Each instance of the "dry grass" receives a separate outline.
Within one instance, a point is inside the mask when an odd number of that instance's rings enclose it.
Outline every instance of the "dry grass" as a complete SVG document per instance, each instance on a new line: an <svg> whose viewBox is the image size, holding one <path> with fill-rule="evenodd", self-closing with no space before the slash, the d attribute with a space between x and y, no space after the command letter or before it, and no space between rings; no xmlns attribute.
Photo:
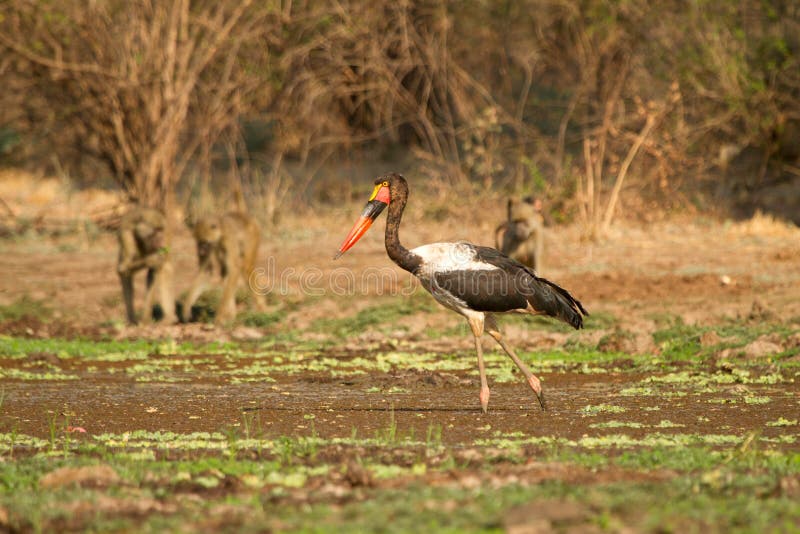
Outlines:
<svg viewBox="0 0 800 534"><path fill-rule="evenodd" d="M94 188L81 190L75 189L71 183L67 180L18 169L2 169L0 173L0 197L16 217L23 219L82 220L88 218L93 213L108 209L120 203L122 197L119 192Z"/></svg>
<svg viewBox="0 0 800 534"><path fill-rule="evenodd" d="M753 216L749 219L732 223L728 229L729 233L735 236L747 236L800 237L800 228L792 222L783 219L770 214L765 214L761 210L757 210Z"/></svg>

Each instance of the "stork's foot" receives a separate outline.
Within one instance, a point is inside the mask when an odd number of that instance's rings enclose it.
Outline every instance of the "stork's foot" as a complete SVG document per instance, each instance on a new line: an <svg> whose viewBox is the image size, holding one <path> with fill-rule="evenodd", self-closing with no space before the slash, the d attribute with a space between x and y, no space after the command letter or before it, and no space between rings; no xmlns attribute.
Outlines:
<svg viewBox="0 0 800 534"><path fill-rule="evenodd" d="M543 392L539 392L541 393L537 394L537 398L543 411L547 411L547 408Z"/></svg>
<svg viewBox="0 0 800 534"><path fill-rule="evenodd" d="M527 380L529 385L536 395L541 407L543 411L546 411L546 403L544 398L543 391L540 380L534 375L531 375Z"/></svg>
<svg viewBox="0 0 800 534"><path fill-rule="evenodd" d="M479 396L483 412L484 413L488 413L488 406L490 395L490 391L488 387L482 387Z"/></svg>

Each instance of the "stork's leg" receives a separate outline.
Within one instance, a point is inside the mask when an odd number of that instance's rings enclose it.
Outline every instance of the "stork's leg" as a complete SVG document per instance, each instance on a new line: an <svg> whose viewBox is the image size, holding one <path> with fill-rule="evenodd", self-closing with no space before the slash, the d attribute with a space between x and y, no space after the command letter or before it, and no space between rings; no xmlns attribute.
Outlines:
<svg viewBox="0 0 800 534"><path fill-rule="evenodd" d="M476 351L477 355L481 386L479 397L483 412L487 414L490 394L486 373L481 342L481 338L484 328L484 319L483 314L479 315L468 317L469 324L474 336Z"/></svg>
<svg viewBox="0 0 800 534"><path fill-rule="evenodd" d="M481 387L479 395L480 402L484 413L488 413L488 405L490 394L490 390L489 390L482 350L481 340L479 336L475 336L475 343L478 361L479 372L480 374Z"/></svg>
<svg viewBox="0 0 800 534"><path fill-rule="evenodd" d="M529 385L536 395L543 410L547 410L540 381L505 342L495 324L490 324L487 331L498 343L522 372L524 374Z"/></svg>

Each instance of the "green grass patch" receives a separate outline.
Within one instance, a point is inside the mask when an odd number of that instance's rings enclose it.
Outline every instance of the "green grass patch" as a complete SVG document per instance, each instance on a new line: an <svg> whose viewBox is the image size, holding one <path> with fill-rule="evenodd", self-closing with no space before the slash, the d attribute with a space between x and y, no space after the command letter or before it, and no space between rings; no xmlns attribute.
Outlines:
<svg viewBox="0 0 800 534"><path fill-rule="evenodd" d="M87 360L108 361L142 360L151 355L170 355L204 353L223 353L235 350L238 345L227 343L213 343L198 345L187 342L178 343L172 340L109 340L99 341L79 339L38 339L16 338L0 336L0 357L21 357L34 353L52 353L61 358L82 358Z"/></svg>
<svg viewBox="0 0 800 534"><path fill-rule="evenodd" d="M593 423L588 426L591 428L599 429L614 428L642 428L647 425L641 423L633 421L606 421L608 422L597 423Z"/></svg>
<svg viewBox="0 0 800 534"><path fill-rule="evenodd" d="M655 342L661 349L661 356L668 361L691 361L704 358L721 349L742 347L762 336L769 334L784 338L797 331L792 325L779 322L761 322L752 324L734 320L711 326L686 325L678 316L660 320L663 327L654 333L653 338ZM719 343L703 347L701 341L703 334L712 331L720 337ZM796 350L789 350L779 356L795 354Z"/></svg>
<svg viewBox="0 0 800 534"><path fill-rule="evenodd" d="M402 296L382 297L379 304L358 311L354 316L334 318L325 318L316 320L311 326L311 330L331 335L338 338L349 338L370 330L376 329L383 331L396 328L395 322L400 318L417 313L433 311L437 305L429 295L420 295L416 293L408 296Z"/></svg>
<svg viewBox="0 0 800 534"><path fill-rule="evenodd" d="M779 481L800 475L800 453L783 452L754 435L742 436L653 433L637 439L620 434L589 436L573 441L551 436L526 436L525 432L499 433L474 445L478 456L466 466L442 456L450 453L441 446L441 428L429 427L427 438L415 439L399 428L391 411L384 426L372 439L322 439L312 430L309 436L253 437L252 421L245 421L244 436L235 431L189 433L140 431L94 436L81 444L71 444L68 456L56 436L55 453L50 442L20 435L0 434L0 506L10 511L9 526L24 530L50 530L68 517L75 518L72 503L112 502L163 503L171 512L146 511L137 513L135 526L127 513L114 514L109 507L81 517L82 529L97 531L113 526L139 529L202 530L206 519L221 528L234 509L240 512L229 526L238 530L277 530L327 532L406 532L412 530L454 532L503 531L510 517L526 517L513 509L547 503L537 517L548 519L548 508L573 510L576 530L599 528L614 531L624 527L647 531L667 524L672 529L694 530L710 525L721 531L737 531L743 525L758 531L800 520L800 512L792 496L775 490ZM62 467L92 467L100 464L112 469L118 480L97 488L72 484L43 488L42 477ZM529 469L535 475L542 468L548 473L582 472L579 484L557 478L531 484L525 481ZM631 471L630 482L622 472L614 476L619 482L607 484L603 471L616 466ZM437 471L447 471L448 486L429 485L426 477ZM375 487L352 487L342 479L355 481L367 476ZM12 457L7 445L12 438L24 456ZM637 474L667 470L651 482ZM655 427L672 429L675 425L664 419ZM595 428L640 427L609 424ZM387 479L398 480L385 487L380 484Z"/></svg>
<svg viewBox="0 0 800 534"><path fill-rule="evenodd" d="M286 315L285 311L266 312L248 311L238 313L236 321L238 323L247 326L262 328L267 328L277 324L284 319Z"/></svg>
<svg viewBox="0 0 800 534"><path fill-rule="evenodd" d="M42 301L33 299L27 295L23 295L12 303L4 306L0 306L0 322L18 320L25 318L33 318L46 321L52 318L53 310Z"/></svg>
<svg viewBox="0 0 800 534"><path fill-rule="evenodd" d="M64 373L59 369L36 371L29 371L11 368L0 369L0 378L29 381L42 380L75 380L79 378L78 376Z"/></svg>
<svg viewBox="0 0 800 534"><path fill-rule="evenodd" d="M620 482L612 484L571 484L556 480L533 485L510 482L474 487L458 484L460 468L450 475L456 483L443 488L412 482L400 489L379 489L371 491L368 498L338 506L322 503L300 506L289 505L281 498L287 492L305 487L313 478L326 476L339 469L331 465L282 467L278 463L205 457L190 461L138 461L112 458L104 462L119 476L120 483L104 490L111 498L157 498L164 502L173 502L190 487L208 509L225 502L240 506L246 513L240 526L268 528L277 519L283 530L324 532L347 531L372 532L404 532L422 529L448 532L501 531L512 509L544 500L554 506L593 512L577 514L576 526L618 529L625 525L645 529L658 525L698 527L713 519L715 528L736 530L737 524L766 530L777 521L796 521L800 515L790 496L766 496L774 483L772 476L791 473L793 458L757 458L750 470L739 459L731 463L725 454L706 449L689 449L680 455L660 450L627 453L615 460L618 465L631 469L669 468L685 474L662 482ZM70 486L42 491L38 481L59 467L96 465L97 460L31 458L0 466L0 504L13 511L12 524L44 527L59 519L64 503L95 500L99 492ZM377 480L402 476L424 477L430 469L424 462L405 467L365 461L365 468ZM174 529L195 522L194 507L180 507L170 515L150 514L137 518L151 527L169 525ZM217 498L207 490L219 491L229 479L237 480L241 488L239 498L222 491ZM115 518L102 512L92 516L89 524L98 528ZM578 465L597 464L597 458L574 456ZM769 476L760 475L752 469L765 470Z"/></svg>
<svg viewBox="0 0 800 534"><path fill-rule="evenodd" d="M598 405L590 405L583 407L579 412L585 416L593 416L601 414L616 414L623 413L628 410L624 407L607 404L602 404Z"/></svg>
<svg viewBox="0 0 800 534"><path fill-rule="evenodd" d="M793 419L791 420L780 417L778 420L772 421L766 423L767 426L778 427L798 426L798 419Z"/></svg>

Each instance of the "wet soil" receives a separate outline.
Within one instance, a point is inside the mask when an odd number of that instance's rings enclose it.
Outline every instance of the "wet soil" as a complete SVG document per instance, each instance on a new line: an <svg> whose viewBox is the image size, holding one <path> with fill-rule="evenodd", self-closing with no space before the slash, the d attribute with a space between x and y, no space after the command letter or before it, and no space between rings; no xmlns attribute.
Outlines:
<svg viewBox="0 0 800 534"><path fill-rule="evenodd" d="M372 437L395 424L398 437L413 436L423 440L430 428L441 428L442 442L449 445L470 445L477 439L520 432L527 436L546 436L576 440L588 435L625 434L634 438L660 431L657 425L665 419L678 426L664 431L688 434L712 434L743 435L756 430L764 437L778 436L786 430L765 424L800 412L800 384L756 385L721 385L712 393L689 393L680 397L654 395L621 395L621 390L641 385L640 380L660 373L618 372L594 373L553 372L540 374L544 384L548 410L543 411L524 381L493 384L489 412L483 415L478 400L479 380L468 371L442 372L411 369L386 373L369 373L335 378L326 373L273 374L274 382L231 384L202 371L204 365L213 365L215 356L197 355L210 363L197 365L194 372L170 374L178 383L142 382L124 372L126 364L71 362L61 368L77 380L29 381L4 380L3 426L24 434L46 438L49 432L48 414L68 413L71 425L83 427L91 434L122 433L132 430L169 431L183 433L224 430L240 426L245 417L257 418L264 437L317 435L322 438ZM610 420L639 422L642 427L597 429L588 426ZM51 365L59 359L50 353L29 354L28 364ZM586 407L608 404L626 409L624 413L586 413ZM770 398L766 404L747 404L743 395Z"/></svg>
<svg viewBox="0 0 800 534"><path fill-rule="evenodd" d="M665 469L628 470L612 465L598 468L548 461L544 446L526 446L522 458L485 460L494 453L491 439L538 437L570 440L619 435L635 439L655 434L787 438L774 446L784 451L800 449L797 426L772 426L778 419L796 419L800 409L800 381L793 366L778 384L715 384L708 393L685 383L659 384L654 395L632 395L622 390L642 386L642 380L682 369L678 364L662 369L618 362L593 365L593 373L566 364L540 373L534 358L530 365L543 381L548 408L544 412L521 377L506 383L491 382L489 413L481 413L475 367L444 372L397 365L387 372L268 372L270 380L237 383L219 372L254 365L257 355L148 355L146 360L93 361L41 351L14 359L0 355L0 370L63 374L76 378L63 380L0 378L0 432L49 438L55 420L87 431L69 435L76 443L103 434L145 430L181 433L235 431L241 437L247 424L258 437L372 438L393 433L398 447L377 447L365 454L362 446L322 445L312 463L338 466L326 475L310 476L302 488L247 488L239 478L224 474L214 489L192 481L154 478L141 488L125 488L124 496L104 496L62 504L65 512L45 525L52 531L85 529L100 514L136 518L189 511L188 530L207 531L235 529L255 513L265 514L268 530L283 531L279 512L316 502L335 504L369 500L371 489L444 486L493 488L550 481L583 485L624 481L656 483L677 475ZM345 298L305 291L299 275L311 266L320 272L316 288L329 289L337 267L358 273L377 266L396 273L382 296L403 286L408 275L394 268L384 254L380 231L365 237L358 250L333 265L329 258L351 221L350 214L340 220L308 221L267 234L261 255L277 260L276 275L295 273L280 292L268 296L269 304L284 315L276 324L262 328L219 329L201 325L123 327L113 235L76 247L56 243L0 241L0 306L27 297L46 302L54 314L46 319L27 317L0 320L0 335L18 338L147 339L210 342L237 340L261 344L293 330L294 340L270 345L272 353L296 351L304 343L327 347L308 356L341 360L397 350L429 352L446 356L472 354L472 341L462 320L445 310L426 310L337 339L315 326L321 320L349 319L375 303L381 292L373 289ZM680 320L689 325L746 324L800 318L800 232L779 227L763 230L716 224L667 224L643 229L620 224L603 244L587 244L574 229L553 229L548 239L545 276L571 290L596 317L609 321L610 327L567 334L511 321L504 327L509 341L522 352L564 347L568 340L593 347L614 328L622 331L618 340L606 338L607 349L638 356L658 353L652 337L657 322ZM500 527L515 532L590 531L592 511L573 501L525 503L509 511ZM433 429L458 467L378 479L358 463L363 458L409 469L421 456L430 468L440 460L401 444L406 437L424 443ZM494 222L429 229L410 213L404 236L410 245L454 238L485 244ZM176 267L176 295L185 290L194 271L195 253L188 232L179 232L172 251ZM207 510L206 501L243 493L261 500L257 509L226 503ZM717 372L712 361L685 366L690 373ZM176 459L220 451L167 450ZM623 453L610 441L595 451L606 456ZM151 488L168 488L175 496L152 499ZM455 511L455 501L434 501L431 507ZM134 371L138 364L156 365L154 372ZM0 507L0 531L6 526L7 509ZM603 427L607 422L635 423L639 426ZM786 488L798 488L797 479L787 477ZM624 412L586 409L605 405ZM25 456L24 447L16 447L14 455ZM772 371L752 368L754 376Z"/></svg>
<svg viewBox="0 0 800 534"><path fill-rule="evenodd" d="M675 397L618 395L643 378L634 371L584 374L564 370L542 374L549 410L543 413L523 380L493 385L489 414L480 413L475 369L444 373L402 368L393 372L336 377L328 373L272 374L275 382L232 384L215 375L219 356L206 354L184 374L169 370L176 383L143 382L124 370L127 364L62 360L47 354L29 355L31 369L57 366L79 380L31 382L3 379L4 412L18 432L41 436L47 431L47 411L74 413L71 420L93 433L148 429L182 432L216 430L241 424L245 413L258 414L267 435L303 435L310 432L308 415L314 415L315 432L323 437L369 435L389 425L392 412L399 431L424 436L430 426L441 426L443 441L455 445L498 431L573 438L615 430L589 430L588 425L613 419L633 419L646 425L668 419L687 433L740 433L758 429L768 436L780 430L763 424L798 412L798 383L747 387L748 394L771 397L767 404L746 404L739 386L720 386L716 392ZM705 221L637 227L619 223L605 241L595 244L584 242L575 228L552 228L547 239L546 276L569 288L593 314L611 316L620 328L649 339L655 327L653 316L676 316L688 324L713 324L721 320L759 321L762 317L787 318L800 316L800 271L797 267L800 230L774 224L724 225ZM237 338L237 332L197 325L121 327L122 307L114 266L116 246L112 235L104 235L78 249L54 242L1 242L4 257L0 273L0 304L25 296L46 301L55 312L48 321L24 318L0 322L0 333L16 337L159 338L223 341ZM276 309L289 310L277 326L245 331L242 336L265 340L291 327L304 339L314 340L323 334L310 328L320 319L347 318L375 302L376 290L345 298L328 293L304 292L298 274L311 265L320 271L318 286L325 290L339 268L357 273L378 266L394 269L383 251L380 232L366 236L357 252L332 265L329 252L337 247L342 232L331 230L349 222L337 216L327 220L302 222L303 233L288 224L281 232L266 232L262 255L265 266L274 260L277 275L295 272L281 292L267 296ZM436 311L406 315L398 320L400 330L385 336L383 325L338 342L338 350L358 350L368 359L371 348L396 339L436 353L471 350L472 342L465 328L454 334L430 338L427 329L463 326L460 318L433 305ZM480 244L491 225L480 221L465 227L444 222L432 229L411 215L404 235L410 244L457 236ZM512 323L507 330L509 340L522 351L563 345L567 337ZM176 267L177 295L185 288L194 270L195 255L189 233L179 228L172 251ZM581 408L610 402L628 409L624 414L582 415ZM640 354L656 350L651 340L637 349ZM393 283L403 285L409 275L399 272ZM598 331L577 339L597 342ZM653 430L624 428L629 436ZM0 366L18 367L19 361L0 361Z"/></svg>

